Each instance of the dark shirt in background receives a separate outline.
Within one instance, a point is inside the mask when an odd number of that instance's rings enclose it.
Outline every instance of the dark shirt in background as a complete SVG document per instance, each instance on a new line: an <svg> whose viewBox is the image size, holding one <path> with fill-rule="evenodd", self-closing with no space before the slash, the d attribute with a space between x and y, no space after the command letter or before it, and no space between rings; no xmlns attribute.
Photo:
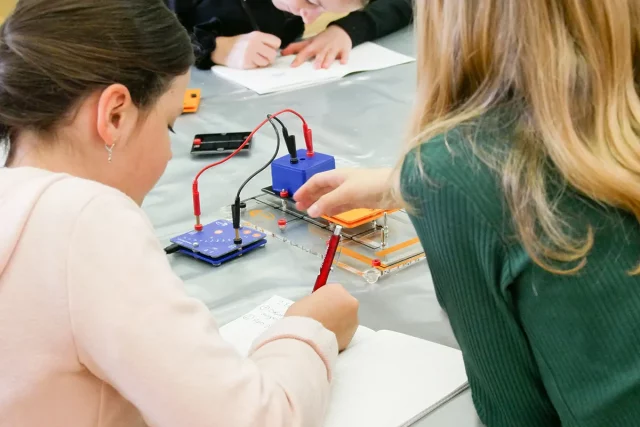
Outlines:
<svg viewBox="0 0 640 427"><path fill-rule="evenodd" d="M211 53L215 50L215 39L219 36L231 37L255 31L248 13L242 5L242 0L165 0L168 7L175 12L179 20L191 35L196 55L196 66L202 70L212 67ZM367 41L382 37L409 25L413 16L413 0L372 0L368 6L330 24L339 26L345 30L352 40L353 47ZM247 6L260 31L274 35L281 39L281 49L298 39L304 33L305 27L301 18L273 7L272 0L247 0Z"/></svg>

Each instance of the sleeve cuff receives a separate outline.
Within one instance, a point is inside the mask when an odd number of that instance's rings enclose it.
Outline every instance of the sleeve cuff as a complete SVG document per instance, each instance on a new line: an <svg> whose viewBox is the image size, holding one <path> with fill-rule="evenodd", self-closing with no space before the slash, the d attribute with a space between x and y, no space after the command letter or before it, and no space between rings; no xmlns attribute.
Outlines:
<svg viewBox="0 0 640 427"><path fill-rule="evenodd" d="M259 337L254 342L249 354L252 354L264 346L280 339L295 339L303 342L312 347L324 363L327 370L328 381L331 382L333 372L338 355L338 344L335 334L322 326L322 324L310 318L298 317L286 317L277 322Z"/></svg>
<svg viewBox="0 0 640 427"><path fill-rule="evenodd" d="M331 23L328 25L336 25L343 29L350 37L352 41L352 46L355 47L363 43L374 39L376 34L375 29L375 24L367 12L361 11L357 11L351 13L345 17Z"/></svg>
<svg viewBox="0 0 640 427"><path fill-rule="evenodd" d="M196 25L191 35L191 39L194 51L195 61L196 67L200 69L208 69L214 66L211 56L216 47L216 37L218 36L219 28L219 23L216 18L209 23Z"/></svg>

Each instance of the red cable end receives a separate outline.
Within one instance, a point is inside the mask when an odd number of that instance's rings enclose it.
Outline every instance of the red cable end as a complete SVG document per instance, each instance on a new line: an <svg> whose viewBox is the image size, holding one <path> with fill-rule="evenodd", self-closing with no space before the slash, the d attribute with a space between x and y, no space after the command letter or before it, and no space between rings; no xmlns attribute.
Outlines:
<svg viewBox="0 0 640 427"><path fill-rule="evenodd" d="M199 193L194 187L193 196L193 204L194 214L197 218L201 215L201 211Z"/></svg>
<svg viewBox="0 0 640 427"><path fill-rule="evenodd" d="M303 131L305 143L307 151L306 155L311 158L314 154L313 145L313 140L312 129L308 127L309 126L305 124L307 123L303 124Z"/></svg>
<svg viewBox="0 0 640 427"><path fill-rule="evenodd" d="M193 206L194 214L196 218L196 223L194 227L197 232L202 231L203 227L200 221L201 210L200 203L200 199L199 195L197 182L194 182L192 188Z"/></svg>
<svg viewBox="0 0 640 427"><path fill-rule="evenodd" d="M201 215L200 203L199 198L199 194L194 194L194 214L197 218L198 217Z"/></svg>

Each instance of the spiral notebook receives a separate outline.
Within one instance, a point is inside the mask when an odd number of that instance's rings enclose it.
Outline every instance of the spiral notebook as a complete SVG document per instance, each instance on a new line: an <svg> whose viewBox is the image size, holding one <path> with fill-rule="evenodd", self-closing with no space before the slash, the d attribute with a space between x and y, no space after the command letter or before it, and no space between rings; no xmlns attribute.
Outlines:
<svg viewBox="0 0 640 427"><path fill-rule="evenodd" d="M331 399L324 427L402 427L409 426L423 417L467 388L468 384L461 353L457 350L414 337L387 330L375 331L360 325L350 346L339 355L333 378ZM292 301L275 296L242 317L231 322L220 329L221 335L244 355L248 353L253 341L272 324L283 316Z"/></svg>
<svg viewBox="0 0 640 427"><path fill-rule="evenodd" d="M216 75L243 86L260 94L264 94L286 90L290 90L327 82L339 79L353 73L378 70L411 62L415 59L370 42L359 45L352 50L347 64L341 64L338 60L327 69L315 69L312 62L307 62L293 69L291 65L296 56L292 55L278 57L272 66L264 68L244 70L230 68L222 66L215 66L211 69Z"/></svg>

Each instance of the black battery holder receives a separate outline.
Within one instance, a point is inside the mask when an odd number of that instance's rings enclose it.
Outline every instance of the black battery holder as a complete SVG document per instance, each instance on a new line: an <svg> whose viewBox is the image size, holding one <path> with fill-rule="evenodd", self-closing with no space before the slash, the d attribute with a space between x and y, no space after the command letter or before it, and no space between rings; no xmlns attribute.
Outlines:
<svg viewBox="0 0 640 427"><path fill-rule="evenodd" d="M250 132L235 132L231 133L200 134L195 135L192 143L191 154L194 155L203 155L229 153L238 149L250 135ZM252 141L250 139L241 151L250 150Z"/></svg>

